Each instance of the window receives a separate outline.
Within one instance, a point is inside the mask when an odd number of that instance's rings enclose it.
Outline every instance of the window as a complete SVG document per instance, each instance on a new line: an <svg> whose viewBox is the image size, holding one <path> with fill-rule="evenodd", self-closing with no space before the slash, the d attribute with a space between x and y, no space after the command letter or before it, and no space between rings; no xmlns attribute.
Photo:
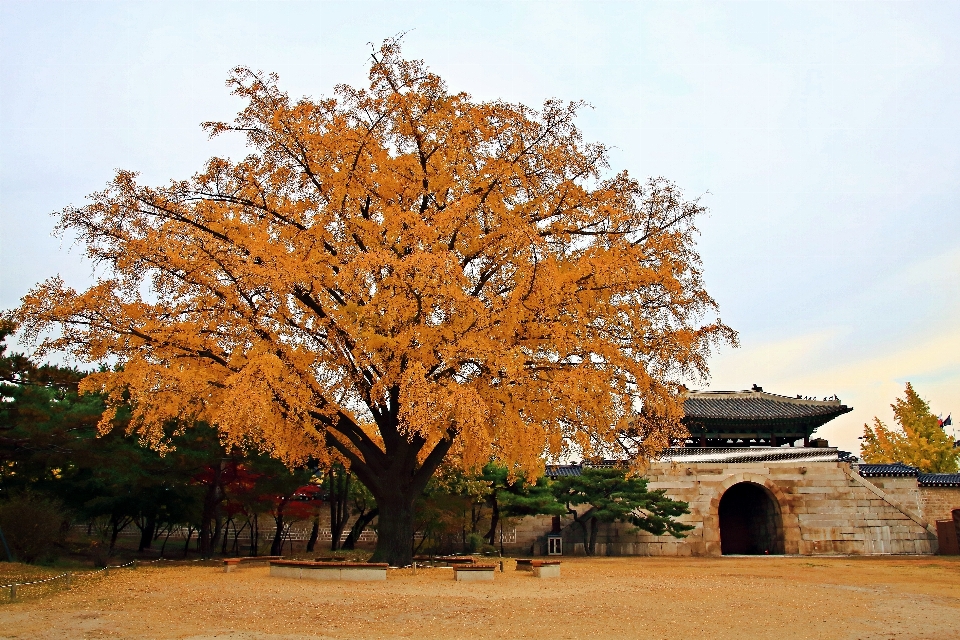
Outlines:
<svg viewBox="0 0 960 640"><path fill-rule="evenodd" d="M562 539L558 536L551 536L547 538L548 546L548 555L562 555Z"/></svg>

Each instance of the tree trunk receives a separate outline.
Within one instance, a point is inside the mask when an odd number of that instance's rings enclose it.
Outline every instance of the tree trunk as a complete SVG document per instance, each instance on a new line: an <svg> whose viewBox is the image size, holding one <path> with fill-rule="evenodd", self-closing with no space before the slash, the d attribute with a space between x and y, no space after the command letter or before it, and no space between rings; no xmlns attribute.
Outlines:
<svg viewBox="0 0 960 640"><path fill-rule="evenodd" d="M590 527L589 546L588 555L595 556L595 546L598 533L599 523L598 519L595 517L590 519Z"/></svg>
<svg viewBox="0 0 960 640"><path fill-rule="evenodd" d="M503 523L501 520L500 527L499 535L500 547L500 557L504 556L504 551L503 528Z"/></svg>
<svg viewBox="0 0 960 640"><path fill-rule="evenodd" d="M208 558L212 555L212 539L211 518L207 517L207 512L205 507L200 523L198 543L198 547L201 557Z"/></svg>
<svg viewBox="0 0 960 640"><path fill-rule="evenodd" d="M157 515L155 512L151 512L146 516L143 528L141 530L141 536L138 551L142 552L146 549L151 549L157 523Z"/></svg>
<svg viewBox="0 0 960 640"><path fill-rule="evenodd" d="M221 551L221 555L224 556L227 554L229 539L229 529L232 522L233 526L236 531L236 525L232 517L228 518L223 526L222 539Z"/></svg>
<svg viewBox="0 0 960 640"><path fill-rule="evenodd" d="M274 538L271 547L270 555L277 556L282 555L283 538L284 528L284 510L287 500L286 498L283 498L278 505L275 517L276 528Z"/></svg>
<svg viewBox="0 0 960 640"><path fill-rule="evenodd" d="M590 532L588 528L588 522L594 521L594 518L588 517L592 510L592 509L585 513L586 518L581 517L575 509L571 508L571 504L567 504L566 507L569 514L573 516L574 522L577 525L583 530L583 537L584 553L587 555L592 555L590 543Z"/></svg>
<svg viewBox="0 0 960 640"><path fill-rule="evenodd" d="M113 555L116 543L120 530L118 524L118 522L115 518L112 522L112 527L111 538L109 548L109 555Z"/></svg>
<svg viewBox="0 0 960 640"><path fill-rule="evenodd" d="M113 555L116 543L119 533L123 531L133 520L133 518L112 516L111 519L111 524L112 528L110 545L108 554Z"/></svg>
<svg viewBox="0 0 960 640"><path fill-rule="evenodd" d="M490 545L495 545L495 539L497 526L499 522L500 516L498 501L496 498L496 493L492 497L492 506L491 525L486 537Z"/></svg>
<svg viewBox="0 0 960 640"><path fill-rule="evenodd" d="M227 461L221 461L214 471L213 477L204 498L199 534L199 549L202 557L207 558L212 557L215 542L214 533L211 528L211 523L217 516L218 509L224 497L221 485L221 479Z"/></svg>
<svg viewBox="0 0 960 640"><path fill-rule="evenodd" d="M378 540L371 562L385 562L392 566L410 566L413 556L414 504L449 451L458 432L456 425L451 425L425 457L420 457L428 442L420 435L405 433L401 430L398 418L400 390L398 385L389 389L390 400L387 406L371 406L379 429L382 445L374 441L346 415L339 414L327 432L327 444L335 449L350 462L350 469L372 494L379 508ZM323 414L317 414L318 419L324 419Z"/></svg>
<svg viewBox="0 0 960 640"><path fill-rule="evenodd" d="M475 534L479 534L479 525L482 518L485 505L483 504L475 504L471 506L471 533Z"/></svg>
<svg viewBox="0 0 960 640"><path fill-rule="evenodd" d="M306 548L306 552L310 553L314 552L316 542L318 538L320 525L320 516L318 514L314 516L312 530Z"/></svg>
<svg viewBox="0 0 960 640"><path fill-rule="evenodd" d="M348 536L341 548L344 550L354 550L356 542L358 541L360 536L369 524L379 513L379 509L375 508L365 513L362 513L354 523Z"/></svg>
<svg viewBox="0 0 960 640"><path fill-rule="evenodd" d="M350 517L349 506L349 490L350 474L340 465L334 465L328 474L329 484L329 495L331 520L330 524L331 530L331 551L337 551L340 546L342 534Z"/></svg>
<svg viewBox="0 0 960 640"><path fill-rule="evenodd" d="M254 557L258 556L259 550L259 514L255 513L251 522L250 539L250 556Z"/></svg>
<svg viewBox="0 0 960 640"><path fill-rule="evenodd" d="M172 525L169 525L166 531L166 535L163 543L161 547L159 555L162 559L164 556L165 548L170 537L172 533Z"/></svg>
<svg viewBox="0 0 960 640"><path fill-rule="evenodd" d="M274 556L282 556L283 534L283 519L282 515L277 520L277 529L276 527L274 538L271 545L271 551L269 555Z"/></svg>
<svg viewBox="0 0 960 640"><path fill-rule="evenodd" d="M250 524L248 519L243 526L238 529L235 522L234 525L234 533L232 549L232 554L236 557L240 557L239 537L243 530Z"/></svg>
<svg viewBox="0 0 960 640"><path fill-rule="evenodd" d="M187 557L189 550L189 545L194 531L194 527L190 526L188 528L188 533L186 538L183 553L183 557Z"/></svg>
<svg viewBox="0 0 960 640"><path fill-rule="evenodd" d="M219 503L215 511L214 528L211 536L210 555L212 556L220 542L222 533L225 533L223 520L220 514Z"/></svg>
<svg viewBox="0 0 960 640"><path fill-rule="evenodd" d="M397 495L393 495L389 497L375 495L380 513L377 544L370 562L386 562L393 566L401 567L411 565L413 556L414 514L414 503L417 495L405 495L396 491Z"/></svg>

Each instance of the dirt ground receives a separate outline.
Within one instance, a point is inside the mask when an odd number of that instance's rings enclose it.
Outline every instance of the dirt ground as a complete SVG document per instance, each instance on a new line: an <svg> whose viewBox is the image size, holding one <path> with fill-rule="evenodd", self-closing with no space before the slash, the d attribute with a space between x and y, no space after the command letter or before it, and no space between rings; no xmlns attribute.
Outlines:
<svg viewBox="0 0 960 640"><path fill-rule="evenodd" d="M466 638L546 638L738 639L949 639L960 638L960 558L934 557L833 558L729 557L713 559L683 558L564 558L560 579L536 579L526 572L516 572L510 559L492 583L457 583L450 568L390 570L387 582L322 582L269 577L267 566L249 566L228 574L214 565L154 566L112 571L111 576L80 580L72 591L0 605L0 638L171 638L243 640L263 639L412 638L419 640Z"/></svg>

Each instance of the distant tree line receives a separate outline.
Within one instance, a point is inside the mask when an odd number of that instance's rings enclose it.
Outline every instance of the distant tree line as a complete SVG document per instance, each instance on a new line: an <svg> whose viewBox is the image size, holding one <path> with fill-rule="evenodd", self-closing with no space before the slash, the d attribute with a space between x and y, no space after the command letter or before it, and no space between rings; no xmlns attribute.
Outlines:
<svg viewBox="0 0 960 640"><path fill-rule="evenodd" d="M49 544L36 544L36 537L51 538L48 526L41 536L34 525L42 512L57 511L63 531L71 523L84 523L91 538L102 537L105 548L94 555L112 555L120 534L132 527L139 531L138 551L154 549L169 555L175 551L168 546L172 531L186 529L185 546L193 544L202 556L221 554L255 554L269 541L271 553L278 553L290 521L310 517L320 506L325 486L315 467L289 469L268 456L223 446L215 430L205 425L192 425L188 432L170 424L171 436L162 451L148 447L128 433L129 414L120 410L109 425L99 425L104 409L104 399L96 394L78 394L77 386L86 373L73 368L37 364L20 353L7 354L6 344L0 344L0 526L9 542L24 560L36 559ZM15 328L9 323L0 324L0 341L6 339ZM262 528L275 528L273 540L260 540ZM318 484L316 493L297 491L313 483Z"/></svg>

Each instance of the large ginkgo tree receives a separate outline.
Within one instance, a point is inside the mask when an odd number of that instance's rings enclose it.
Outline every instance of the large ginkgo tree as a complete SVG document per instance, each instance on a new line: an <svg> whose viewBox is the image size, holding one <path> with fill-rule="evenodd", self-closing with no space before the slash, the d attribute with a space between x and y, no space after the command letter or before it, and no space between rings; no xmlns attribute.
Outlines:
<svg viewBox="0 0 960 640"><path fill-rule="evenodd" d="M414 501L444 459L477 468L492 458L531 478L550 456L602 454L628 434L649 454L681 435L683 381L706 374L710 348L737 336L715 316L716 304L703 287L694 221L704 209L662 178L643 182L609 170L607 148L584 141L574 121L579 105L548 101L540 110L501 101L479 102L464 93L454 93L419 61L405 60L396 41L387 41L372 57L368 88L338 87L333 98L291 100L273 76L236 68L227 83L247 104L233 123L206 123L210 134L245 134L252 153L240 161L214 158L196 176L161 187L142 186L132 172L122 171L86 205L60 211L58 230L77 238L105 276L82 293L55 277L33 288L11 316L41 350L67 350L83 361L117 364L83 379L86 389L105 393L112 408L127 402L133 411L132 430L162 448L173 430L199 421L215 425L227 445L262 449L287 463L344 461L374 496L380 512L375 559L401 565L410 562ZM113 409L108 409L101 426L109 429Z"/></svg>

